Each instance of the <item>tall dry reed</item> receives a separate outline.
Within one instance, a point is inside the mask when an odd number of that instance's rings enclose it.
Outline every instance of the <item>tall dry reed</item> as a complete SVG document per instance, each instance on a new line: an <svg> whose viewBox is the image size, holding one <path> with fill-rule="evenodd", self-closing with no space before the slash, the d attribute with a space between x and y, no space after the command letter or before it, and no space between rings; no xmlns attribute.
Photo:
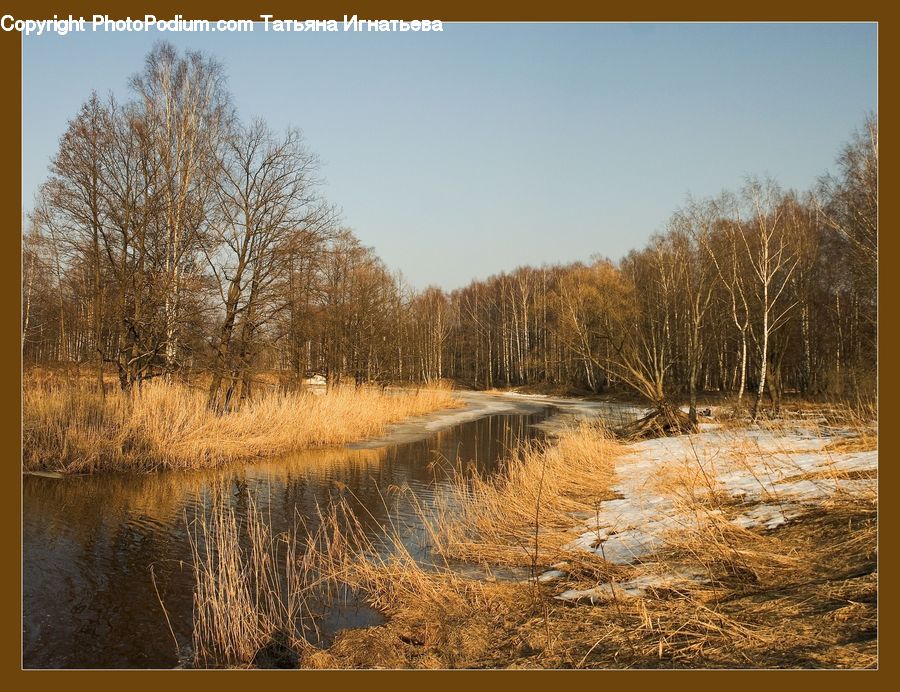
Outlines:
<svg viewBox="0 0 900 692"><path fill-rule="evenodd" d="M290 595L303 591L280 577L279 559L291 564L294 560L294 544L273 535L268 525L253 505L244 524L218 497L213 503L210 514L195 522L190 533L193 564L195 572L193 647L196 665L246 666L271 642L281 638L291 640L296 636L293 625L301 602Z"/></svg>

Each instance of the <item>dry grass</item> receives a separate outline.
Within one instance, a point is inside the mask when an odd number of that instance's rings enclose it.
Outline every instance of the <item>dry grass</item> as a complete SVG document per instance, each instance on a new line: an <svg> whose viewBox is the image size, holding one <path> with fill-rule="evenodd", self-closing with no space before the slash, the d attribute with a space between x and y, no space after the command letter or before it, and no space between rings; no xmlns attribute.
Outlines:
<svg viewBox="0 0 900 692"><path fill-rule="evenodd" d="M297 581L295 599L357 598L386 615L386 625L342 631L325 650L299 640L293 648L299 666L315 668L454 668L801 667L862 668L877 665L877 615L876 498L833 494L802 518L772 531L743 529L728 520L735 510L710 477L690 467L689 460L654 480L693 521L668 536L664 547L641 563L614 566L591 552L566 552L565 579L551 583L467 579L446 564L422 566L410 556L399 536L388 531L392 546L373 545L345 505L330 509L317 532L307 537L294 567L305 575ZM575 513L583 517L598 500L607 496L619 447L596 427L584 426L566 431L555 446L521 448L501 475L458 482L449 502L432 514L425 512L439 556L493 564L529 565L534 573L559 558ZM705 576L691 584L658 582L639 597L628 596L618 585L638 576L665 572L678 565L688 565ZM564 588L589 588L612 582L612 596L592 605L561 602L553 597ZM251 622L267 621L266 613L290 611L283 605L273 608L264 599L226 598L227 606L254 613ZM251 626L240 664L253 662L251 651L274 630L268 625L260 637ZM238 569L225 565L218 577L215 569L200 569L201 578L230 584ZM243 616L222 620L226 629L247 632ZM203 590L207 594L226 594L240 587ZM245 566L261 562L245 553ZM272 589L283 604L286 592ZM309 631L294 622L293 631Z"/></svg>
<svg viewBox="0 0 900 692"><path fill-rule="evenodd" d="M301 570L293 569L303 562L298 558L296 542L283 536L273 536L268 524L252 503L245 522L239 522L234 510L227 508L220 493L214 500L210 514L193 523L190 536L195 577L193 647L196 664L202 666L244 666L252 664L267 649L294 650L304 642L303 635L294 624L303 621L304 593Z"/></svg>
<svg viewBox="0 0 900 692"><path fill-rule="evenodd" d="M514 450L502 473L488 477L457 473L452 491L439 507L436 519L429 522L437 551L444 557L478 563L512 565L551 564L562 557L560 548L571 531L574 513L590 511L603 500L610 499L609 489L613 476L614 461L622 449L602 425L583 423L565 430L552 443L533 443Z"/></svg>
<svg viewBox="0 0 900 692"><path fill-rule="evenodd" d="M368 661L367 667L404 667L395 647L386 648L371 642L359 649L353 644L354 633L378 630L349 630L326 652L309 643L319 638L318 621L331 604L362 601L391 618L392 628L405 628L413 645L427 643L462 659L473 649L469 642L475 630L482 632L486 646L492 630L465 624L480 608L492 608L494 590L500 588L515 593L515 584L498 585L467 579L447 569L426 569L412 557L397 534L388 536L388 545L375 545L344 501L320 512L315 531L298 521L292 529L275 537L265 516L251 505L242 521L223 496L214 499L212 510L192 523L194 572L195 576L193 651L195 665L206 667L245 667L287 662L312 667L341 668L340 660Z"/></svg>
<svg viewBox="0 0 900 692"><path fill-rule="evenodd" d="M87 383L48 381L26 385L23 394L23 455L25 470L45 469L73 473L113 470L145 471L207 467L233 461L277 455L303 448L336 445L383 434L388 424L439 409L460 405L449 389L402 390L393 392L364 388L341 388L325 394L265 392L246 403L237 411L220 415L208 410L204 390L177 383L151 382L129 394L116 389L102 396Z"/></svg>

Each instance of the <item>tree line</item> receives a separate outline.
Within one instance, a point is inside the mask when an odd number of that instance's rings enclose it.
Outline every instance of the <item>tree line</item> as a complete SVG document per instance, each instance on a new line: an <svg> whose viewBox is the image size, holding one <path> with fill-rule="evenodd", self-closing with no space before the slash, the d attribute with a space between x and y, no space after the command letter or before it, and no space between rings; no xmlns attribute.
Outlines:
<svg viewBox="0 0 900 692"><path fill-rule="evenodd" d="M470 387L550 386L596 393L626 387L657 403L687 398L694 415L699 391L721 391L750 400L754 413L767 393L776 405L789 390L809 396L869 396L875 388L877 320L877 123L871 116L839 155L837 171L805 194L783 190L772 180L749 179L741 190L687 203L645 247L616 262L598 256L587 263L519 268L450 292L434 287L415 291L342 225L338 212L322 197L318 161L296 129L277 134L263 120L242 121L233 106L221 64L208 55L157 44L131 81L128 101L92 94L67 125L23 238L23 356L27 364L67 363L93 373L102 393L105 372L115 372L120 388L129 390L152 378L209 377L209 406L224 412L252 395L262 373L275 373L283 387L294 387L313 371L323 373L331 386L347 382L428 382L448 378Z"/></svg>
<svg viewBox="0 0 900 692"><path fill-rule="evenodd" d="M754 414L766 394L777 408L785 392L796 392L808 397L871 397L875 394L877 343L877 133L872 119L839 156L840 176L823 178L816 191L803 194L782 190L771 180L749 179L740 191L689 203L671 216L663 231L616 263L602 257L564 266L524 267L471 284L447 297L452 327L446 334L448 374L474 385L490 387L545 383L596 392L624 386L657 403L687 399L695 417L698 392L717 391L748 399Z"/></svg>

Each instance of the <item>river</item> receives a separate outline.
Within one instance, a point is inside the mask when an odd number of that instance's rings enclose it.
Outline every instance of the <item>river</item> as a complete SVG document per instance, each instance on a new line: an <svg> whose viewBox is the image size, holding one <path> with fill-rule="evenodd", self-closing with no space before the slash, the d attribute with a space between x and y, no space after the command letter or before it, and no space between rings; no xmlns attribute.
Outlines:
<svg viewBox="0 0 900 692"><path fill-rule="evenodd" d="M387 437L346 448L311 450L286 457L206 471L145 474L100 474L59 478L25 475L23 479L23 665L27 668L171 668L184 662L191 642L193 581L188 534L190 521L207 509L214 489L224 489L239 516L247 510L247 496L254 498L277 532L293 527L298 516L314 528L317 508L340 496L353 498L361 507L366 530L376 541L388 523L401 524L411 552L423 556L428 553L420 518L406 489L425 505L449 482L452 464L460 462L483 473L494 473L519 442L543 438L556 422L568 417L609 415L618 407L566 400L529 399L464 393L465 407L392 427ZM338 629L379 623L378 614L362 606L333 607L319 627L326 642ZM173 641L161 603L165 606L178 645Z"/></svg>

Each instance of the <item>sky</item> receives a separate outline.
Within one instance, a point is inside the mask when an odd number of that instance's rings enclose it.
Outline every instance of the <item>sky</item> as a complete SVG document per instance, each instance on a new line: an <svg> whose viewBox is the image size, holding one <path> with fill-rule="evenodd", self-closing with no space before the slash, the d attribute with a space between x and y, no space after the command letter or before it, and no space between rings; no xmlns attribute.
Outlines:
<svg viewBox="0 0 900 692"><path fill-rule="evenodd" d="M418 289L434 284L449 290L521 265L587 260L597 254L616 259L645 243L690 196L702 197L740 188L747 175L772 175L784 188L808 189L833 163L841 147L877 106L877 27L873 24L446 24L442 33L264 33L260 24L253 33L75 33L23 38L23 208L29 212L67 123L92 90L128 97L127 84L156 40L165 38L180 48L206 50L224 63L236 107L243 118L262 117L275 128L299 127L322 162L323 195L342 210L343 223Z"/></svg>

